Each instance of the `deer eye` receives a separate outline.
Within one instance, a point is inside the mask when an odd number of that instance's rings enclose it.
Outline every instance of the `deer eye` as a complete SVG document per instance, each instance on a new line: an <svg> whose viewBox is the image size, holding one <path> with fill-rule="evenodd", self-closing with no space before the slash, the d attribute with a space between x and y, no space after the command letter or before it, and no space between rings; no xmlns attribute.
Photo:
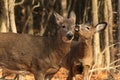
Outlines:
<svg viewBox="0 0 120 80"><path fill-rule="evenodd" d="M90 30L90 27L86 27L86 30Z"/></svg>
<svg viewBox="0 0 120 80"><path fill-rule="evenodd" d="M63 25L62 28L65 28L67 26Z"/></svg>

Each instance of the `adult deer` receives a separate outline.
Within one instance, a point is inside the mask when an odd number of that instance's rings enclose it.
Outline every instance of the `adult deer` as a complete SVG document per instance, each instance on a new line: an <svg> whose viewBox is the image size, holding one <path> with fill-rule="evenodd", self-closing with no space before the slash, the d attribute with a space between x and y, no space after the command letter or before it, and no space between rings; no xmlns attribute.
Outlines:
<svg viewBox="0 0 120 80"><path fill-rule="evenodd" d="M57 30L58 28L56 36L52 37L46 37L34 36L26 34L7 33L0 33L0 66L3 66L8 69L13 70L20 71L25 70L30 72L34 74L35 80L43 80L47 78L49 78L52 76L48 76L54 74L59 68L60 63L63 57L69 52L72 39L73 39L74 33L73 35L74 29L73 25L75 24L75 17L73 13L72 13L70 18L65 18L56 13L54 13L55 18L57 25L56 23Z"/></svg>
<svg viewBox="0 0 120 80"><path fill-rule="evenodd" d="M93 35L97 32L101 31L105 29L107 24L106 22L102 22L102 23L97 24L95 27L89 24L86 24L76 25L75 30L76 32L79 36L79 41L73 41L72 46L71 44L71 49L69 53L70 54L67 54L63 60L62 66L69 70L69 73L68 80L72 80L72 77L76 76L74 75L77 74L75 70L77 70L74 68L77 68L79 65L79 69L76 69L79 70L82 74L83 72L84 78L84 80L88 80L89 72L90 69L92 65L93 61L93 56L92 45L92 41Z"/></svg>

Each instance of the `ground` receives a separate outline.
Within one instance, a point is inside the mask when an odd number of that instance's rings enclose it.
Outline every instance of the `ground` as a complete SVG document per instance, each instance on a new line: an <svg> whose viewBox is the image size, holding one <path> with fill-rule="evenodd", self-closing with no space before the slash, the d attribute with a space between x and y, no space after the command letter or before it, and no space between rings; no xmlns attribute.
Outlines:
<svg viewBox="0 0 120 80"><path fill-rule="evenodd" d="M55 76L51 79L54 80L66 80L67 79L67 75L68 73L66 69L62 68L54 75ZM101 72L96 75L94 75L96 74L92 75L90 80L108 80L107 77L108 72L104 71L102 72ZM30 75L22 75L24 76L23 79L20 80L34 80L34 78L32 74L28 74ZM76 76L75 80L83 80L83 76L79 74L77 75ZM15 76L15 74L12 74L12 75L5 78L10 80L14 78ZM115 80L120 80L120 75L118 75L114 74L114 76ZM1 80L2 80L2 79L1 78Z"/></svg>

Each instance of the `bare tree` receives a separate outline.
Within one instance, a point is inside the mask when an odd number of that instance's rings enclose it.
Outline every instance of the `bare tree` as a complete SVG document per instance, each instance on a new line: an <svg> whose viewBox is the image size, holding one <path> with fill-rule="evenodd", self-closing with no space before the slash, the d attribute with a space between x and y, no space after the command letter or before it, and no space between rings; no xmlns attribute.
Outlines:
<svg viewBox="0 0 120 80"><path fill-rule="evenodd" d="M112 5L112 1L110 0L106 0L108 11L108 25L109 29L108 27L109 31L109 37L110 45L114 44L113 43L113 14ZM114 60L114 58L113 47L110 47L110 62L113 62ZM110 72L110 75L112 74L113 74L113 70L110 70L111 74ZM114 79L110 76L109 79L109 80L113 80ZM113 66L114 66L114 64L110 65Z"/></svg>
<svg viewBox="0 0 120 80"><path fill-rule="evenodd" d="M119 14L119 19L117 23L118 23L118 42L120 43L120 0L118 0L118 14L119 12L118 16ZM120 44L118 46L118 52L117 57L120 58ZM120 61L116 64L119 65L120 65ZM120 66L118 69L120 70Z"/></svg>
<svg viewBox="0 0 120 80"><path fill-rule="evenodd" d="M119 1L118 4L118 13L119 17L118 24L118 42L120 42L120 0L117 1ZM120 53L120 43L118 49L119 55Z"/></svg>
<svg viewBox="0 0 120 80"><path fill-rule="evenodd" d="M1 32L7 32L11 31L15 33L17 33L15 21L14 8L15 5L14 0L4 0L3 4L4 4L3 8L4 6L4 10L3 13L4 11L3 17L4 15L1 27Z"/></svg>
<svg viewBox="0 0 120 80"><path fill-rule="evenodd" d="M68 13L67 8L67 0L62 0L61 2L62 6L63 16L66 17L67 17Z"/></svg>
<svg viewBox="0 0 120 80"><path fill-rule="evenodd" d="M32 34L33 36L33 14L32 14L30 6L27 6L27 14L29 15L28 18L29 16L28 28L28 34Z"/></svg>
<svg viewBox="0 0 120 80"><path fill-rule="evenodd" d="M101 60L102 62L101 57L102 59L100 52L100 44L99 33L96 33L94 36L94 50L93 48L94 52L93 50L94 54L94 60L95 64L97 67L101 65ZM95 26L98 22L98 8L97 4L98 4L97 0L93 0L92 2L92 6L93 20L93 25Z"/></svg>
<svg viewBox="0 0 120 80"><path fill-rule="evenodd" d="M109 43L109 38L108 27L106 27L105 34L105 58L106 66L109 67L110 63L110 56ZM108 22L108 11L107 0L105 0L104 3L104 17L106 22Z"/></svg>
<svg viewBox="0 0 120 80"><path fill-rule="evenodd" d="M9 18L10 27L12 32L17 33L16 25L15 21L15 17L14 10L15 4L14 0L8 0L8 13L9 17L8 20Z"/></svg>
<svg viewBox="0 0 120 80"><path fill-rule="evenodd" d="M7 10L8 12L8 6L7 8L8 4L7 0L1 0L0 5L1 3L1 15L0 13L1 17L1 32L8 32L9 30L9 25L8 14Z"/></svg>

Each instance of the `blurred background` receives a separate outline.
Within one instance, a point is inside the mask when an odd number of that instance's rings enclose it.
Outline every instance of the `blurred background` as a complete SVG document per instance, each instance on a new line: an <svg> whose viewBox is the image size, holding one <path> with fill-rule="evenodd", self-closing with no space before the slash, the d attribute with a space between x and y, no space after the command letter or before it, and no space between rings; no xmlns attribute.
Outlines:
<svg viewBox="0 0 120 80"><path fill-rule="evenodd" d="M56 12L63 16L67 18L69 18L71 12L74 12L76 15L76 24L83 24L87 22L87 23L91 23L93 26L94 27L100 22L107 22L108 24L106 30L100 33L95 34L93 41L93 52L95 56L94 57L94 62L95 66L107 69L111 68L110 69L110 75L113 74L115 73L113 72L119 72L120 68L119 66L120 64L120 18L120 0L0 0L0 32L11 32L23 34L29 34L37 36L51 36L51 37L56 35L56 31L55 22L54 18L53 13ZM113 68L114 66L114 70Z"/></svg>

